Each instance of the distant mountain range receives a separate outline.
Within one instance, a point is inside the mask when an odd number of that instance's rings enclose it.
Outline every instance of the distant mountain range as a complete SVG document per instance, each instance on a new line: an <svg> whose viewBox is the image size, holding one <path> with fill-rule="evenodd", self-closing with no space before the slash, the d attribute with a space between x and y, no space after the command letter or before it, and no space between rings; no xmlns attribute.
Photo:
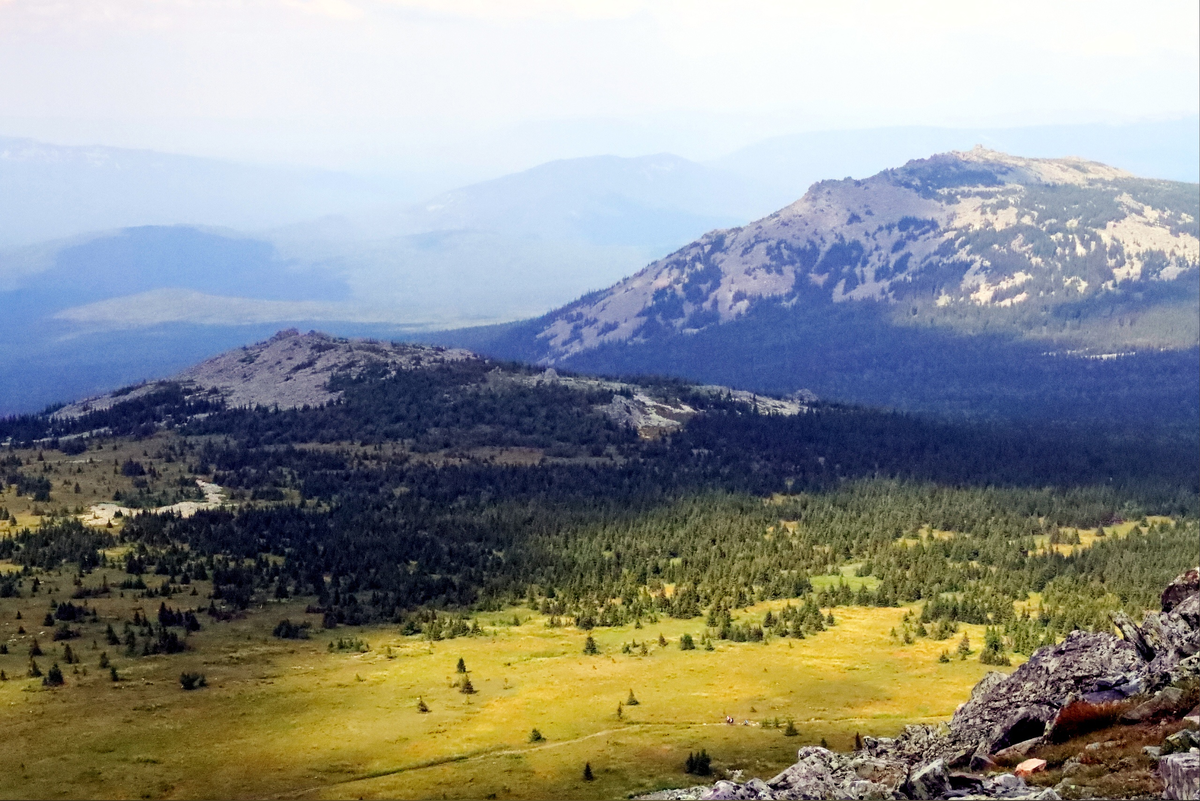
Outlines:
<svg viewBox="0 0 1200 801"><path fill-rule="evenodd" d="M412 336L415 332L534 318L589 292L613 284L712 230L736 228L796 199L814 178L868 173L946 144L1015 140L1030 152L1061 152L1109 153L1117 165L1148 164L1148 174L1165 178L1195 173L1195 119L1172 123L976 131L916 128L795 135L767 141L704 164L665 154L637 158L595 157L561 161L439 194L418 205L403 200L412 188L332 173L261 168L210 160L107 148L69 148L22 140L0 140L0 249L0 303L0 413L24 411L142 379L165 375L221 350L265 337L281 327L319 328L343 335Z"/></svg>
<svg viewBox="0 0 1200 801"><path fill-rule="evenodd" d="M1099 397L1145 395L1128 383L1130 369L1152 369L1157 385L1140 410L1184 420L1198 405L1174 390L1196 388L1200 339L1200 185L1138 178L1122 170L1079 159L1027 159L978 148L917 160L866 179L819 182L794 204L747 226L713 232L613 286L525 324L441 335L438 340L521 359L609 373L658 372L773 392L810 388L822 395L870 403L945 411L1111 417L1116 409Z"/></svg>

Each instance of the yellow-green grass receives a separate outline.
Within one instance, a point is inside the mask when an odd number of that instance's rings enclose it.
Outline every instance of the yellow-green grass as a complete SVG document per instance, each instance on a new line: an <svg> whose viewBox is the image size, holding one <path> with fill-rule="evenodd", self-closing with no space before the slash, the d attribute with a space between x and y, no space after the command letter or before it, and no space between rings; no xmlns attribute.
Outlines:
<svg viewBox="0 0 1200 801"><path fill-rule="evenodd" d="M845 584L852 590L856 591L864 586L871 591L875 590L879 583L879 579L873 576L857 576L856 572L861 566L861 562L840 566L838 574L813 576L811 582L814 590L819 591L830 588L834 588L841 584Z"/></svg>
<svg viewBox="0 0 1200 801"><path fill-rule="evenodd" d="M34 501L29 496L16 496L16 486L0 486L0 505L16 516L16 523L0 524L0 537L16 531L22 527L38 525L45 515L61 512L71 514L84 511L93 504L112 501L114 492L119 491L126 495L135 491L134 478L120 474L120 465L131 458L148 468L152 465L159 474L158 478L144 477L153 492L177 486L181 478L191 484L193 478L188 471L187 460L168 461L160 456L166 447L182 440L171 432L162 432L141 441L125 440L106 441L101 450L91 449L77 455L68 455L56 450L20 449L11 452L24 462L21 471L31 476L45 476L52 484L49 501Z"/></svg>
<svg viewBox="0 0 1200 801"><path fill-rule="evenodd" d="M1060 542L1053 545L1050 544L1048 535L1042 535L1034 538L1036 547L1045 550L1052 548L1060 554L1068 555L1075 549L1086 549L1105 538L1098 536L1099 528L1074 528L1067 527L1059 529L1062 535L1078 534L1080 542L1076 544ZM1125 521L1104 527L1105 536L1120 538L1127 536L1134 528L1140 525L1140 521ZM1169 524L1173 522L1172 518L1164 516L1151 516L1146 518L1146 524Z"/></svg>
<svg viewBox="0 0 1200 801"><path fill-rule="evenodd" d="M988 668L975 659L938 663L937 655L957 641L898 644L887 635L906 610L845 607L833 609L838 625L815 637L759 643L717 643L715 651L678 649L681 634L702 635L702 619L595 630L600 656L582 654L586 633L570 628L547 628L544 618L522 609L480 616L488 635L430 643L383 626L323 632L300 599L274 604L227 623L205 622L188 652L174 656L128 657L103 641L104 623L128 619L138 605L153 618L159 600L112 596L91 601L101 618L70 643L88 669L86 676L61 663L62 647L42 624L50 594L64 600L73 586L66 572L46 577L37 597L0 599L0 638L11 650L0 661L10 680L0 684L0 797L488 797L613 797L693 782L681 769L688 751L706 748L718 769L768 776L792 762L796 747L825 739L835 748L849 748L855 734L895 734L905 723L945 720ZM58 660L68 676L66 686L51 690L26 677L29 645L36 635L46 655L37 660L43 671ZM282 617L314 622L312 640L278 641L269 632ZM366 654L330 653L326 645L336 635L363 637L371 646ZM210 686L190 692L181 691L177 677L184 670L205 673ZM171 606L206 606L207 583L197 582L198 595L175 596ZM477 694L459 693L455 665L462 657ZM105 650L124 680L115 685L97 663ZM621 654L623 642L647 642L649 657ZM641 704L615 714L632 689ZM794 719L801 736L782 736L788 719ZM597 780L585 784L581 770L590 761ZM758 620L776 601L743 613ZM982 628L964 625L973 642L982 642ZM778 719L782 728L741 723ZM530 744L531 729L539 729L547 740ZM432 709L427 715L416 711L419 697ZM660 633L670 641L664 649L656 644ZM524 623L507 625L515 611Z"/></svg>

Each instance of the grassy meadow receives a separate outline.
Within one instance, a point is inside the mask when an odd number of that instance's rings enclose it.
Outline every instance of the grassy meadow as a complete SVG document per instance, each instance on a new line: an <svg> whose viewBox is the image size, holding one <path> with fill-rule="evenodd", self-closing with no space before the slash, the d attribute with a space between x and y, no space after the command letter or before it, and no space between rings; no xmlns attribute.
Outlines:
<svg viewBox="0 0 1200 801"><path fill-rule="evenodd" d="M814 637L751 643L716 642L714 651L679 649L681 634L702 635L703 621L662 620L639 629L629 626L592 631L601 654L584 656L585 633L572 628L548 628L546 619L523 608L476 616L485 634L432 642L385 627L322 629L301 599L272 603L226 623L206 617L183 654L133 657L104 642L105 625L131 619L136 608L153 618L159 601L117 591L88 601L98 620L76 624L81 636L65 643L52 641L53 629L42 624L50 602L69 598L75 577L66 571L46 576L33 597L0 599L0 640L9 647L0 664L9 680L0 683L0 797L543 797L608 798L696 782L681 770L689 750L708 749L717 771L767 776L791 763L796 747L825 739L834 748L850 748L855 734L893 734L906 723L945 720L988 668L973 658L939 664L937 655L956 641L900 644L888 635L906 610L847 607L836 610L837 625ZM49 689L27 675L34 638L45 653L36 660L44 673L56 661L65 672L65 686ZM271 631L281 618L312 622L310 640L276 640ZM205 608L207 582L195 582L196 596L176 595L170 606ZM208 687L185 692L178 681L181 671L204 673ZM362 639L369 650L329 651L337 637ZM462 658L476 694L460 693L456 663ZM646 643L648 653L621 653L624 643ZM774 603L747 609L742 616L759 619ZM974 643L982 643L982 627L963 626ZM68 643L81 661L68 666L62 657ZM122 680L98 666L104 652ZM591 763L596 780L582 781L583 764ZM798 736L783 736L787 720L794 720ZM616 713L632 691L639 702ZM98 585L106 570L85 579ZM546 739L529 742L535 727Z"/></svg>

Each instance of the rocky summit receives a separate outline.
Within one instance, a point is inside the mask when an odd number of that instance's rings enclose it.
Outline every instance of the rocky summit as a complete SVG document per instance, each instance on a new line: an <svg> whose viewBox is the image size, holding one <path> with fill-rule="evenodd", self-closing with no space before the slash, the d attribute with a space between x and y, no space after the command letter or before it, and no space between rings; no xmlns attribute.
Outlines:
<svg viewBox="0 0 1200 801"><path fill-rule="evenodd" d="M1159 793L1166 799L1200 798L1200 715L1196 709L1200 686L1200 571L1193 569L1180 576L1163 592L1164 611L1148 613L1139 625L1120 615L1115 622L1123 637L1105 632L1074 631L1061 642L1039 649L1009 676L994 671L981 680L946 725L910 725L896 738L863 738L863 748L852 753L837 753L821 747L801 747L795 764L769 780L729 781L648 795L646 799L939 799L966 798L1049 799L1111 796L1121 771L1138 772L1137 760L1124 756L1112 771L1095 769L1106 764L1098 754L1136 747L1144 759L1157 761L1157 770L1144 775L1128 797ZM1036 754L1056 749L1059 755L1078 743L1081 751L1060 764L1056 777L1046 772L1048 762ZM1168 730L1157 745L1137 746L1146 736ZM1103 730L1111 739L1088 743L1091 733ZM1039 778L1058 778L1051 785Z"/></svg>
<svg viewBox="0 0 1200 801"><path fill-rule="evenodd" d="M1183 315L1169 325L1132 327L1115 320L1089 319L1088 303L1133 295L1157 297L1161 311L1175 301L1188 299L1200 267L1200 231L1196 217L1196 185L1142 179L1096 162L1022 158L977 147L973 151L941 154L860 180L823 181L814 185L798 202L745 227L713 232L604 291L595 293L546 317L537 335L545 361L554 362L605 344L651 340L667 334L690 334L749 316L764 304L796 305L819 297L832 302L877 301L889 308L895 324L931 324L969 332L1010 329L1024 336L1088 345L1103 342L1112 347L1192 347L1197 343L1198 328Z"/></svg>

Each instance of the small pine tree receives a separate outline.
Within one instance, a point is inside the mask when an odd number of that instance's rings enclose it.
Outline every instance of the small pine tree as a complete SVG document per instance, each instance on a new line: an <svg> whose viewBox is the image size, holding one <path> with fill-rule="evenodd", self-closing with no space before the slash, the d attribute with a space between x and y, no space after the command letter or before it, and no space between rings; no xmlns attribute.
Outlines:
<svg viewBox="0 0 1200 801"><path fill-rule="evenodd" d="M695 650L695 645L694 640L690 634L684 633L680 639L680 650Z"/></svg>
<svg viewBox="0 0 1200 801"><path fill-rule="evenodd" d="M829 745L826 738L822 737L820 743L820 747L829 750Z"/></svg>
<svg viewBox="0 0 1200 801"><path fill-rule="evenodd" d="M44 655L36 638L34 638L31 644L29 654L31 658Z"/></svg>
<svg viewBox="0 0 1200 801"><path fill-rule="evenodd" d="M637 698L636 698L632 689L630 689L628 696L625 702L625 706L636 706L640 703Z"/></svg>
<svg viewBox="0 0 1200 801"><path fill-rule="evenodd" d="M980 654L980 662L984 664L1005 666L1011 663L1005 652L1003 639L998 628L988 627L985 633L985 645Z"/></svg>
<svg viewBox="0 0 1200 801"><path fill-rule="evenodd" d="M859 732L856 732L855 737L855 752L863 750L863 743L861 735Z"/></svg>
<svg viewBox="0 0 1200 801"><path fill-rule="evenodd" d="M428 706L423 700L423 698L418 698L417 711L420 713L427 713L431 711Z"/></svg>
<svg viewBox="0 0 1200 801"><path fill-rule="evenodd" d="M796 728L793 720L789 719L783 733L787 737L791 737L798 736L799 732Z"/></svg>
<svg viewBox="0 0 1200 801"><path fill-rule="evenodd" d="M115 666L110 666L110 676L111 680L115 683L120 681L121 679Z"/></svg>
<svg viewBox="0 0 1200 801"><path fill-rule="evenodd" d="M534 743L541 742L545 739L543 734L536 728L533 728L529 736L529 742Z"/></svg>
<svg viewBox="0 0 1200 801"><path fill-rule="evenodd" d="M54 663L43 680L43 686L61 686L65 683L63 675L58 663Z"/></svg>
<svg viewBox="0 0 1200 801"><path fill-rule="evenodd" d="M616 711L616 716L618 720L623 720L623 710L624 706L620 701Z"/></svg>
<svg viewBox="0 0 1200 801"><path fill-rule="evenodd" d="M667 639L660 633L658 637L658 643L660 647L666 647L668 643Z"/></svg>
<svg viewBox="0 0 1200 801"><path fill-rule="evenodd" d="M593 781L595 778L590 765L590 762L585 763L585 767L583 773L583 779L586 781Z"/></svg>
<svg viewBox="0 0 1200 801"><path fill-rule="evenodd" d="M462 682L460 686L460 693L469 695L477 693L469 677L466 677Z"/></svg>
<svg viewBox="0 0 1200 801"><path fill-rule="evenodd" d="M589 634L586 639L583 651L584 655L596 655L600 653L600 650L593 637Z"/></svg>
<svg viewBox="0 0 1200 801"><path fill-rule="evenodd" d="M965 660L971 653L970 643L968 635L965 632L957 648L957 653L959 656L960 660Z"/></svg>
<svg viewBox="0 0 1200 801"><path fill-rule="evenodd" d="M43 674L35 660L31 658L29 663L28 674L29 678L41 678Z"/></svg>
<svg viewBox="0 0 1200 801"><path fill-rule="evenodd" d="M456 673L462 674L466 674L467 672L464 659L460 657L457 662L456 669Z"/></svg>
<svg viewBox="0 0 1200 801"><path fill-rule="evenodd" d="M951 658L949 652L944 650L939 654L938 661L940 663L947 663L951 662Z"/></svg>

